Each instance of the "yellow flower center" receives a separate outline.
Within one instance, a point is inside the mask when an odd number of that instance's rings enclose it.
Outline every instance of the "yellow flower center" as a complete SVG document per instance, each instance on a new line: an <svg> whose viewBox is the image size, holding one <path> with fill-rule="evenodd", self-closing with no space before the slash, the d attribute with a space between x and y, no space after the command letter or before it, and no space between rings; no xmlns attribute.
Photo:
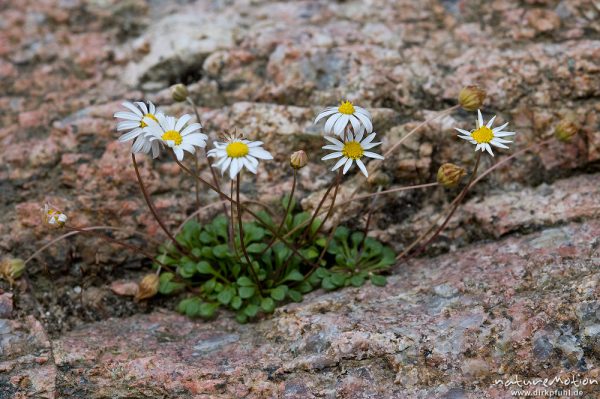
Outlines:
<svg viewBox="0 0 600 399"><path fill-rule="evenodd" d="M343 114L352 115L355 111L355 109L353 105L350 101L342 101L340 107L339 105L338 111Z"/></svg>
<svg viewBox="0 0 600 399"><path fill-rule="evenodd" d="M148 113L143 116L146 117L147 117L157 122L158 124L158 121L156 117L152 114ZM140 127L143 128L147 126L147 124L142 120L140 122Z"/></svg>
<svg viewBox="0 0 600 399"><path fill-rule="evenodd" d="M248 145L242 142L238 141L235 141L227 145L226 150L227 155L232 158L237 158L246 156L249 152L249 148Z"/></svg>
<svg viewBox="0 0 600 399"><path fill-rule="evenodd" d="M163 141L173 141L177 146L181 144L182 142L182 137L179 132L178 132L174 130L170 130L166 132L161 136L161 137Z"/></svg>
<svg viewBox="0 0 600 399"><path fill-rule="evenodd" d="M482 126L471 133L471 137L479 144L485 143L489 143L494 137L493 131L489 128L485 126Z"/></svg>
<svg viewBox="0 0 600 399"><path fill-rule="evenodd" d="M354 160L359 159L363 156L364 151L362 147L359 142L355 141L350 141L345 143L343 148L342 150L342 154L346 157Z"/></svg>

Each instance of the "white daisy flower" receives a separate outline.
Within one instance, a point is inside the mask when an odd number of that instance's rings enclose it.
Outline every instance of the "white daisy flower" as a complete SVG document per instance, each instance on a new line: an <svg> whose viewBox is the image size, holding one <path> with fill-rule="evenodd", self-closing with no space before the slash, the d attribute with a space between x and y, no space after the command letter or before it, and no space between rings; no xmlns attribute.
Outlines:
<svg viewBox="0 0 600 399"><path fill-rule="evenodd" d="M478 110L478 117L476 123L476 129L471 132L458 128L454 128L460 133L458 137L470 142L476 146L475 150L487 151L490 155L494 156L491 146L508 149L509 147L504 144L513 142L502 138L503 137L515 135L515 132L502 131L508 126L508 122L501 126L494 128L492 126L496 116L492 117L486 125L484 125L482 115L480 110Z"/></svg>
<svg viewBox="0 0 600 399"><path fill-rule="evenodd" d="M335 138L326 136L324 138L333 144L321 147L324 149L335 151L322 158L322 160L326 160L340 158L331 170L334 171L344 165L343 172L345 175L355 161L364 175L368 177L367 168L360 158L365 157L380 159L385 159L382 155L370 151L366 151L382 143L380 142L372 142L376 135L375 131L363 139L365 128L361 126L356 133L343 142Z"/></svg>
<svg viewBox="0 0 600 399"><path fill-rule="evenodd" d="M67 215L66 215L59 210L51 206L47 202L41 210L42 218L43 223L50 225L52 227L63 227L68 219Z"/></svg>
<svg viewBox="0 0 600 399"><path fill-rule="evenodd" d="M176 156L179 161L183 160L184 156L184 150L192 154L195 152L195 147L205 147L208 136L199 132L202 127L200 123L195 123L185 126L193 117L190 115L186 114L179 118L158 114L155 121L153 118L143 118L147 126L143 128L147 138L154 145L155 142L163 144L173 149Z"/></svg>
<svg viewBox="0 0 600 399"><path fill-rule="evenodd" d="M215 157L220 158L216 163L211 166L220 168L222 175L229 166L229 175L232 180L241 170L244 167L254 174L257 174L258 159L270 160L274 158L269 152L262 148L263 142L259 141L252 141L237 137L234 135L228 135L225 142L214 142L215 148L210 150L207 155L209 157Z"/></svg>
<svg viewBox="0 0 600 399"><path fill-rule="evenodd" d="M324 129L325 133L333 133L339 136L343 136L346 126L351 123L354 133L358 131L361 124L366 128L367 133L371 133L373 129L370 113L365 109L358 106L354 106L350 101L342 101L339 107L327 107L317 116L314 122L315 124L324 117L328 117Z"/></svg>
<svg viewBox="0 0 600 399"><path fill-rule="evenodd" d="M128 131L118 138L118 142L124 142L135 139L132 148L132 152L137 153L149 153L151 150L155 159L159 153L159 142L152 143L147 139L143 133L143 128L147 126L143 118L149 118L157 121L157 115L160 114L153 103L136 102L135 104L130 102L125 102L121 104L131 112L123 111L119 111L114 114L115 118L124 119L117 124L117 131Z"/></svg>

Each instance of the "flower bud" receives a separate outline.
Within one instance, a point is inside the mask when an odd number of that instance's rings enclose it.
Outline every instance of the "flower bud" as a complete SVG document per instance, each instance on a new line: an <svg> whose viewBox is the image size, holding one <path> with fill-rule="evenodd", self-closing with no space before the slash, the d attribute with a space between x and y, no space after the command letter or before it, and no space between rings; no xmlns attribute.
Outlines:
<svg viewBox="0 0 600 399"><path fill-rule="evenodd" d="M560 121L557 125L554 132L555 137L559 140L563 142L569 142L573 136L575 136L578 132L578 126L573 120L569 118L565 118Z"/></svg>
<svg viewBox="0 0 600 399"><path fill-rule="evenodd" d="M142 300L153 297L157 294L159 287L159 276L154 273L144 276L139 285L138 291L135 297L136 301Z"/></svg>
<svg viewBox="0 0 600 399"><path fill-rule="evenodd" d="M171 87L171 94L174 101L179 102L185 102L189 94L186 86L180 83L172 86Z"/></svg>
<svg viewBox="0 0 600 399"><path fill-rule="evenodd" d="M306 153L302 150L300 150L293 153L290 158L290 166L295 169L300 169L306 166L308 162L308 158Z"/></svg>
<svg viewBox="0 0 600 399"><path fill-rule="evenodd" d="M18 258L5 258L0 264L0 276L6 280L11 284L22 275L25 268L25 264L23 260Z"/></svg>
<svg viewBox="0 0 600 399"><path fill-rule="evenodd" d="M374 186L378 186L387 187L390 183L391 180L389 175L382 171L378 170L368 176L367 181L370 185Z"/></svg>
<svg viewBox="0 0 600 399"><path fill-rule="evenodd" d="M445 163L438 168L437 179L438 183L442 185L447 188L451 188L457 186L462 178L466 173L465 169L456 165L449 163Z"/></svg>
<svg viewBox="0 0 600 399"><path fill-rule="evenodd" d="M41 210L42 222L47 225L54 228L62 228L65 224L68 218L64 213L50 205L47 202Z"/></svg>
<svg viewBox="0 0 600 399"><path fill-rule="evenodd" d="M486 97L486 91L477 86L471 85L463 88L460 92L458 97L458 101L462 108L468 111L474 111L481 108Z"/></svg>

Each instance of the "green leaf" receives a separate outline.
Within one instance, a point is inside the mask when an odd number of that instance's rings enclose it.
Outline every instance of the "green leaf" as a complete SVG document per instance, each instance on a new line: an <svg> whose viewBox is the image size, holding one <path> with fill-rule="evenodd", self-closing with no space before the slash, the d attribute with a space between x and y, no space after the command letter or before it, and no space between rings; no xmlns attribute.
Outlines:
<svg viewBox="0 0 600 399"><path fill-rule="evenodd" d="M249 278L245 276L243 276L237 279L237 284L240 286L244 287L249 286L253 286L254 284L254 282Z"/></svg>
<svg viewBox="0 0 600 399"><path fill-rule="evenodd" d="M263 239L265 235L265 231L263 228L259 227L253 223L245 223L244 226L244 242L247 243L259 241Z"/></svg>
<svg viewBox="0 0 600 399"><path fill-rule="evenodd" d="M199 239L201 243L206 244L211 244L215 242L216 242L215 236L206 231L202 231L199 236Z"/></svg>
<svg viewBox="0 0 600 399"><path fill-rule="evenodd" d="M346 241L350 233L349 229L344 226L339 226L336 230L334 234L334 238L337 240L342 241Z"/></svg>
<svg viewBox="0 0 600 399"><path fill-rule="evenodd" d="M159 291L161 294L168 295L177 292L181 290L185 287L182 283L173 282L174 274L169 272L164 272L166 273L162 273L159 279Z"/></svg>
<svg viewBox="0 0 600 399"><path fill-rule="evenodd" d="M336 289L336 287L328 276L321 281L321 285L323 289L328 290L332 290Z"/></svg>
<svg viewBox="0 0 600 399"><path fill-rule="evenodd" d="M373 285L380 286L384 286L387 284L387 280L385 276L378 275L374 274L373 274L371 275L370 276L370 280Z"/></svg>
<svg viewBox="0 0 600 399"><path fill-rule="evenodd" d="M364 277L363 277L360 275L355 275L351 277L350 282L353 286L358 287L362 286L364 283Z"/></svg>
<svg viewBox="0 0 600 399"><path fill-rule="evenodd" d="M213 230L216 235L226 240L228 239L228 220L225 216L221 215L218 215L213 221L211 225Z"/></svg>
<svg viewBox="0 0 600 399"><path fill-rule="evenodd" d="M238 296L234 296L230 304L232 308L236 310L240 308L242 304L242 299Z"/></svg>
<svg viewBox="0 0 600 399"><path fill-rule="evenodd" d="M217 300L224 305L225 305L229 304L232 299L234 295L234 290L229 287L227 287L227 288L220 292L217 297Z"/></svg>
<svg viewBox="0 0 600 399"><path fill-rule="evenodd" d="M261 309L266 313L270 313L274 311L275 307L275 303L273 300L273 299L266 297L268 298L263 298L261 301Z"/></svg>
<svg viewBox="0 0 600 399"><path fill-rule="evenodd" d="M203 247L201 250L201 257L207 259L214 259L215 257L214 255L211 247Z"/></svg>
<svg viewBox="0 0 600 399"><path fill-rule="evenodd" d="M362 232L357 231L357 232L352 233L351 237L351 241L354 247L358 247L358 245L362 242L364 235L364 233Z"/></svg>
<svg viewBox="0 0 600 399"><path fill-rule="evenodd" d="M284 280L285 281L303 281L304 279L304 275L297 270L293 269L290 273L288 273Z"/></svg>
<svg viewBox="0 0 600 399"><path fill-rule="evenodd" d="M195 273L196 272L195 263L190 260L186 262L180 267L178 269L179 274L184 278L188 278L192 277Z"/></svg>
<svg viewBox="0 0 600 399"><path fill-rule="evenodd" d="M290 202L291 199L291 206L290 209L294 209L296 205L296 202L294 198L292 196L290 199L290 195L289 194L285 194L282 199L281 203L284 213L287 209L288 207L288 203Z"/></svg>
<svg viewBox="0 0 600 399"><path fill-rule="evenodd" d="M267 244L263 243L253 243L249 245L246 247L248 253L253 254L259 254L263 252L267 247Z"/></svg>
<svg viewBox="0 0 600 399"><path fill-rule="evenodd" d="M287 294L290 299L295 302L301 302L303 299L303 297L301 293L295 290L290 289Z"/></svg>
<svg viewBox="0 0 600 399"><path fill-rule="evenodd" d="M312 291L313 289L313 288L310 282L306 281L305 280L296 287L301 293L305 294Z"/></svg>
<svg viewBox="0 0 600 399"><path fill-rule="evenodd" d="M219 305L217 304L203 302L199 307L198 314L203 318L208 319L213 318Z"/></svg>
<svg viewBox="0 0 600 399"><path fill-rule="evenodd" d="M307 221L311 218L311 215L307 212L302 212L295 215L292 223L293 227L296 227L303 223Z"/></svg>
<svg viewBox="0 0 600 399"><path fill-rule="evenodd" d="M329 276L330 274L330 272L326 269L322 267L319 267L315 272L316 275L320 278L324 278Z"/></svg>
<svg viewBox="0 0 600 399"><path fill-rule="evenodd" d="M262 224L263 222L267 225L271 227L275 227L272 219L270 215L265 211L261 210L255 213L258 217L257 220Z"/></svg>
<svg viewBox="0 0 600 399"><path fill-rule="evenodd" d="M239 311L241 312L236 313L236 321L241 324L243 324L247 323L248 319L248 317L243 311Z"/></svg>
<svg viewBox="0 0 600 399"><path fill-rule="evenodd" d="M249 298L253 296L255 292L255 288L253 287L249 287L243 286L245 287L240 287L238 288L239 296L244 299L245 299Z"/></svg>
<svg viewBox="0 0 600 399"><path fill-rule="evenodd" d="M213 279L208 280L203 284L203 288L205 292L210 293L214 291L216 284L217 283L215 278L211 278Z"/></svg>
<svg viewBox="0 0 600 399"><path fill-rule="evenodd" d="M310 248L303 249L300 251L302 255L308 259L309 260L313 260L317 258L320 254L320 253L317 249L313 247L308 247Z"/></svg>
<svg viewBox="0 0 600 399"><path fill-rule="evenodd" d="M209 274L213 275L215 274L215 270L213 268L208 262L204 261L200 261L195 265L195 269L200 273L205 274Z"/></svg>
<svg viewBox="0 0 600 399"><path fill-rule="evenodd" d="M212 252L214 256L220 259L224 259L230 257L230 253L229 246L226 244L222 244L216 246L212 248Z"/></svg>
<svg viewBox="0 0 600 399"><path fill-rule="evenodd" d="M272 298L278 301L282 301L285 297L286 293L286 287L282 286L275 287L277 288L272 289L270 294Z"/></svg>
<svg viewBox="0 0 600 399"><path fill-rule="evenodd" d="M343 287L345 284L347 277L345 274L339 273L332 273L330 278L332 283L336 286L339 287Z"/></svg>
<svg viewBox="0 0 600 399"><path fill-rule="evenodd" d="M248 317L252 317L256 316L257 312L258 312L259 308L257 305L253 304L248 304L244 309L244 315L245 313Z"/></svg>

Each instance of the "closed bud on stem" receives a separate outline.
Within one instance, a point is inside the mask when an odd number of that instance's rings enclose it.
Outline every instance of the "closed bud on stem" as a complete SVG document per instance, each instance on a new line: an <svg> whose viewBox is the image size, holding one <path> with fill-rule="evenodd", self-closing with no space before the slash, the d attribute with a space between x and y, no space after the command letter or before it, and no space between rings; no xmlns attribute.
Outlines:
<svg viewBox="0 0 600 399"><path fill-rule="evenodd" d="M171 87L171 94L174 101L179 102L185 102L189 94L186 86L180 83L172 86Z"/></svg>
<svg viewBox="0 0 600 399"><path fill-rule="evenodd" d="M41 208L41 212L42 222L46 225L53 228L62 228L65 224L68 219L67 215L66 215L59 210L47 203Z"/></svg>
<svg viewBox="0 0 600 399"><path fill-rule="evenodd" d="M16 279L20 277L25 269L25 264L23 260L18 258L7 258L2 260L0 264L0 276L6 280L12 285Z"/></svg>
<svg viewBox="0 0 600 399"><path fill-rule="evenodd" d="M371 174L370 174L367 180L368 183L373 186L378 186L387 187L390 183L391 180L389 175L384 172L378 170Z"/></svg>
<svg viewBox="0 0 600 399"><path fill-rule="evenodd" d="M565 142L569 142L578 132L578 127L574 120L570 118L563 118L557 125L554 132L555 137L560 141Z"/></svg>
<svg viewBox="0 0 600 399"><path fill-rule="evenodd" d="M159 287L159 276L153 273L147 275L141 280L139 284L138 291L135 297L135 300L138 301L153 297L157 294Z"/></svg>
<svg viewBox="0 0 600 399"><path fill-rule="evenodd" d="M452 188L457 186L462 178L466 175L465 169L456 165L449 163L445 163L438 168L437 179L438 183L442 185L447 188Z"/></svg>
<svg viewBox="0 0 600 399"><path fill-rule="evenodd" d="M462 108L468 111L474 111L482 107L484 101L486 97L486 91L475 85L471 85L463 88L460 92L458 98L459 103Z"/></svg>
<svg viewBox="0 0 600 399"><path fill-rule="evenodd" d="M294 152L290 157L290 166L295 169L300 169L306 166L308 162L308 158L306 153L302 150L301 150Z"/></svg>

